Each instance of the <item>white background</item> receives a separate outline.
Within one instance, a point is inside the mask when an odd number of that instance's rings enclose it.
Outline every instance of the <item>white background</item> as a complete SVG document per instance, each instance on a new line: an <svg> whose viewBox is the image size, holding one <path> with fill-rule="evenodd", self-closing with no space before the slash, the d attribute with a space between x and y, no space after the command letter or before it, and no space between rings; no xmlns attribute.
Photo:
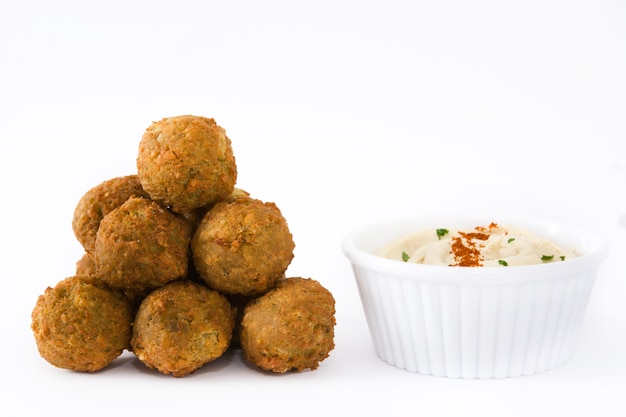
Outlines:
<svg viewBox="0 0 626 417"><path fill-rule="evenodd" d="M2 280L0 414L15 416L54 415L76 416L198 414L347 415L466 415L507 416L626 415L626 29L625 1L320 1L303 3L284 1L91 1L27 1L0 2L0 176L2 197L0 275ZM134 173L139 139L152 121L184 113L214 117L231 138L238 166L238 185L263 201L275 201L286 217L298 248L287 275L315 278L334 294L337 304L336 347L316 371L269 376L244 363L239 352L231 353L183 379L154 374L127 353L102 372L84 375L55 368L39 357L30 328L30 314L39 294L71 274L82 251L70 228L74 207L85 191L109 178ZM408 214L429 214L444 211L530 215L570 221L606 233L611 253L602 267L590 301L574 356L563 366L538 375L504 380L458 380L413 374L388 365L375 356L349 265L340 250L341 237L361 222Z"/></svg>

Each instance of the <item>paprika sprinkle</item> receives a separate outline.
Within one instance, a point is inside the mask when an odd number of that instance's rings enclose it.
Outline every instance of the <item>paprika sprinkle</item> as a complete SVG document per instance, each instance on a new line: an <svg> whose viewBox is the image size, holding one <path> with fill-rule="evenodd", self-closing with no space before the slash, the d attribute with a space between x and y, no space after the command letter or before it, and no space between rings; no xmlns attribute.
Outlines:
<svg viewBox="0 0 626 417"><path fill-rule="evenodd" d="M451 253L454 257L455 263L449 266L461 266L476 267L483 266L482 261L484 260L481 254L479 247L485 247L478 241L485 241L489 238L489 234L485 232L487 228L478 226L474 229L478 232L459 232L459 237L453 237L451 241ZM491 223L488 228L489 229L493 229L498 227L496 223Z"/></svg>

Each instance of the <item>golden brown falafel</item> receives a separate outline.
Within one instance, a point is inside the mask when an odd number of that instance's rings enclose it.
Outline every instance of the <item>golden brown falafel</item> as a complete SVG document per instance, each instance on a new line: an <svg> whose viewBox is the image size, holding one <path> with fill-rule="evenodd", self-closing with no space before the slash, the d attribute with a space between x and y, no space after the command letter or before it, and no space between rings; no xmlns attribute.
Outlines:
<svg viewBox="0 0 626 417"><path fill-rule="evenodd" d="M138 359L148 367L176 377L181 377L193 372L207 363L219 358L227 349L231 340L234 323L234 313L227 299L221 294L202 285L185 280L170 283L150 293L143 301L140 306L134 322L131 346Z"/></svg>
<svg viewBox="0 0 626 417"><path fill-rule="evenodd" d="M96 276L115 288L120 289L130 295L145 294L150 290L185 276L188 269L191 228L189 222L175 215L157 203L148 199L133 197L105 216L101 222L96 238L95 253Z"/></svg>
<svg viewBox="0 0 626 417"><path fill-rule="evenodd" d="M177 377L185 376L222 355L228 347L241 347L245 358L262 369L274 372L293 370L316 369L334 347L335 304L332 295L316 281L302 278L285 279L285 272L293 257L294 243L286 222L276 205L253 199L248 192L235 187L237 171L230 140L223 129L212 119L187 115L162 119L148 127L140 143L137 164L138 174L109 180L88 191L76 206L72 226L76 236L85 249L85 255L76 263L76 277L69 278L40 297L32 314L32 326L41 356L56 366L83 371L95 371L107 365L125 348L131 349L146 366Z"/></svg>
<svg viewBox="0 0 626 417"><path fill-rule="evenodd" d="M257 297L251 296L247 296L236 294L232 295L226 295L226 297L229 302L230 303L234 313L235 321L230 347L232 349L240 349L241 347L240 341L241 323L242 318L245 307L250 301Z"/></svg>
<svg viewBox="0 0 626 417"><path fill-rule="evenodd" d="M88 253L84 253L83 255L76 264L76 271L75 275L80 275L95 276L95 262L92 256Z"/></svg>
<svg viewBox="0 0 626 417"><path fill-rule="evenodd" d="M225 130L216 124L215 119L189 115L165 118L151 124L147 129L140 142L137 160L138 175L142 185L153 200L160 202L176 211L185 211L209 205L227 196L233 191L237 176L237 169L230 139L226 135Z"/></svg>
<svg viewBox="0 0 626 417"><path fill-rule="evenodd" d="M281 373L291 370L301 371L307 369L315 370L334 347L335 301L331 293L317 281L309 278L294 277L279 281L275 288L249 302L246 306L241 324L240 342L246 359L260 368L269 371Z"/></svg>
<svg viewBox="0 0 626 417"><path fill-rule="evenodd" d="M179 211L174 213L185 219L191 224L192 228L192 235L195 230L198 226L206 214L214 204L211 205L193 209ZM237 198L242 198L249 197L249 193L245 191L238 188L235 188L233 192L227 196L220 200L215 202L216 203L220 201L231 201Z"/></svg>
<svg viewBox="0 0 626 417"><path fill-rule="evenodd" d="M93 254L96 235L100 223L103 217L111 211L118 207L131 197L148 197L148 195L143 189L137 175L128 175L128 176L112 178L101 183L87 191L80 199L75 209L72 221L72 228L77 239L88 253Z"/></svg>
<svg viewBox="0 0 626 417"><path fill-rule="evenodd" d="M195 232L191 244L193 260L199 275L210 287L226 294L259 295L273 287L279 279L283 278L286 270L292 259L295 246L286 221L275 204L246 197L241 197L217 203L205 216Z"/></svg>
<svg viewBox="0 0 626 417"><path fill-rule="evenodd" d="M120 292L112 289L102 282L92 277L82 276L74 276L62 280L53 288L48 288L40 295L32 312L32 328L40 355L51 364L61 368L79 371L93 372L104 368L122 353L129 346L133 313L128 299Z"/></svg>

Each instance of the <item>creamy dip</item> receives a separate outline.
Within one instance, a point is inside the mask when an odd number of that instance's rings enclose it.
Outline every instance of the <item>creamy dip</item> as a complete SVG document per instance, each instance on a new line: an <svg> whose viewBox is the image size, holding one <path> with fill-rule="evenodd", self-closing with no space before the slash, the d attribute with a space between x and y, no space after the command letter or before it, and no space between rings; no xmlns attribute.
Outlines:
<svg viewBox="0 0 626 417"><path fill-rule="evenodd" d="M380 250L376 255L396 260L412 263L453 266L513 266L539 264L551 262L560 262L576 256L573 251L560 248L556 244L529 231L509 226L500 226L492 222L490 225L464 229L433 229L421 231L394 242Z"/></svg>

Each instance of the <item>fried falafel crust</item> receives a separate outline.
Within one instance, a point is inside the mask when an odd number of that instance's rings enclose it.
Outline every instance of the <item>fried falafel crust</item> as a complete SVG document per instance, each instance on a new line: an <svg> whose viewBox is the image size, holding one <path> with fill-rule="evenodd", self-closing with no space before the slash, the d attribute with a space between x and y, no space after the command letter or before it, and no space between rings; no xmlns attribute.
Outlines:
<svg viewBox="0 0 626 417"><path fill-rule="evenodd" d="M90 254L85 252L81 258L76 262L76 268L75 275L80 275L95 276L95 262L93 258Z"/></svg>
<svg viewBox="0 0 626 417"><path fill-rule="evenodd" d="M259 295L274 287L277 281L283 278L287 268L293 258L295 245L286 221L277 206L273 203L246 197L240 197L217 203L205 216L195 232L191 244L192 254L195 266L200 276L210 287L226 294Z"/></svg>
<svg viewBox="0 0 626 417"><path fill-rule="evenodd" d="M115 288L120 289L130 295L145 294L151 290L183 277L187 274L189 259L189 245L191 237L191 224L186 220L177 216L155 202L144 198L130 198L125 203L105 216L101 222L96 238L95 253L96 276Z"/></svg>
<svg viewBox="0 0 626 417"><path fill-rule="evenodd" d="M72 228L75 236L87 253L93 254L96 236L99 225L104 216L114 209L118 207L131 197L148 197L148 195L143 189L137 175L126 176L113 178L105 181L88 190L81 198L75 208L72 221Z"/></svg>
<svg viewBox="0 0 626 417"><path fill-rule="evenodd" d="M246 304L241 325L240 341L245 359L262 369L278 373L283 373L291 370L300 371L307 369L314 370L318 368L320 362L329 356L329 352L334 348L335 300L331 293L317 281L309 278L294 277L281 280L272 290Z"/></svg>
<svg viewBox="0 0 626 417"><path fill-rule="evenodd" d="M78 275L61 280L54 288L49 287L40 295L32 312L32 321L31 325L40 355L51 364L57 367L76 371L95 372L105 367L130 346L131 328L133 313L129 300L120 292L112 289L102 282L92 277Z"/></svg>
<svg viewBox="0 0 626 417"><path fill-rule="evenodd" d="M164 374L170 374L175 377L181 377L190 374L204 365L220 357L229 347L234 326L234 312L225 296L200 284L185 280L170 283L150 293L141 303L134 322L131 346L138 359L148 367Z"/></svg>
<svg viewBox="0 0 626 417"><path fill-rule="evenodd" d="M138 175L143 187L154 201L158 201L178 212L207 206L227 196L233 192L237 177L237 169L231 143L224 129L217 125L214 119L190 115L182 115L163 119L150 125L145 132L140 142L137 160Z"/></svg>

